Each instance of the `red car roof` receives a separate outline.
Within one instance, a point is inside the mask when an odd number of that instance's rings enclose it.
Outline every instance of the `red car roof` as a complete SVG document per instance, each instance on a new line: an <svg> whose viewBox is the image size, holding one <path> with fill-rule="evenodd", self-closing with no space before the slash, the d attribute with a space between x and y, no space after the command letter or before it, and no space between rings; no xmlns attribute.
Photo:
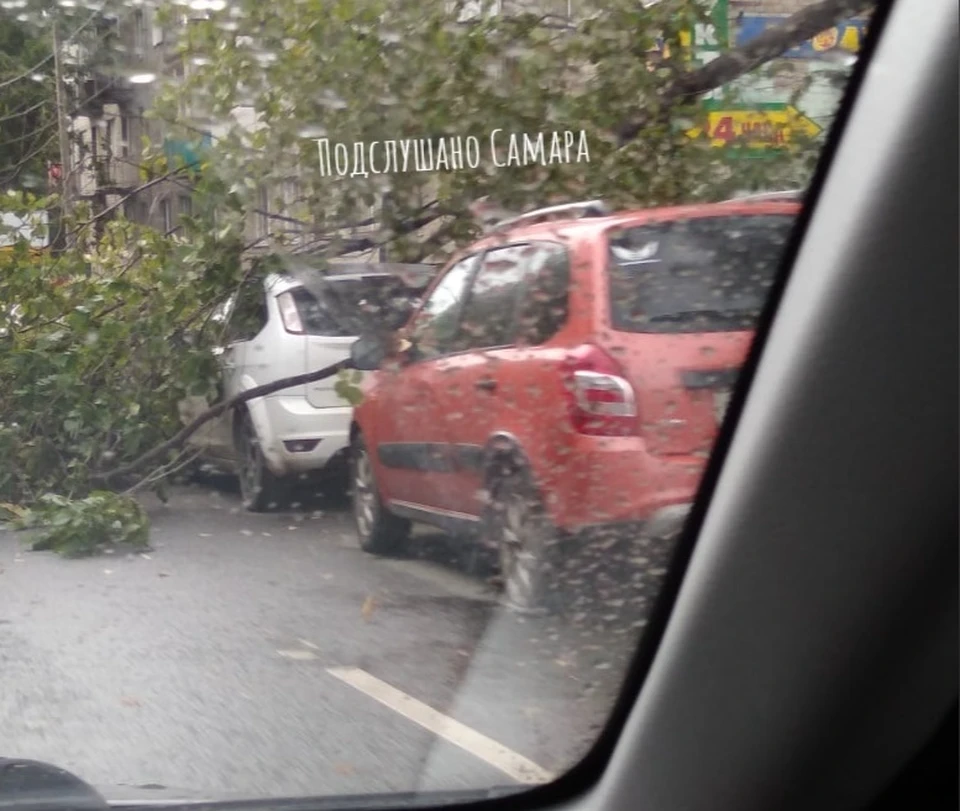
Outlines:
<svg viewBox="0 0 960 811"><path fill-rule="evenodd" d="M797 202L760 201L752 202L739 200L720 203L710 203L642 209L630 209L602 217L564 219L525 225L521 224L484 236L458 253L458 257L478 250L518 239L542 237L548 235L569 237L598 234L617 226L727 215L797 215L803 206Z"/></svg>

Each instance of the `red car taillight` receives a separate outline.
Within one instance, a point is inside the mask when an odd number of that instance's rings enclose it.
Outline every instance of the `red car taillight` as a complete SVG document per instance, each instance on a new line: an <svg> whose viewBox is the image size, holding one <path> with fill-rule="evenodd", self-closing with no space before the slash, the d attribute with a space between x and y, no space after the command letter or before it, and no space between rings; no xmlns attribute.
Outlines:
<svg viewBox="0 0 960 811"><path fill-rule="evenodd" d="M572 423L576 431L583 434L606 436L625 436L639 434L635 393L618 362L597 346L586 345L568 353L565 366L565 384Z"/></svg>

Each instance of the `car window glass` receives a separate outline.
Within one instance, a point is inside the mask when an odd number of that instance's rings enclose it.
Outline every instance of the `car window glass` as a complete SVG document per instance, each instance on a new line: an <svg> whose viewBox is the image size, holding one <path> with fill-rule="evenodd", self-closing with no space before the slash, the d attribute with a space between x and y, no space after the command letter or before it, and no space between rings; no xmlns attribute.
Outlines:
<svg viewBox="0 0 960 811"><path fill-rule="evenodd" d="M393 323L407 316L415 304L418 293L416 289L389 275L353 278L339 277L311 282L309 287L297 287L290 291L306 333L311 335L331 337L357 336L369 329L372 324Z"/></svg>
<svg viewBox="0 0 960 811"><path fill-rule="evenodd" d="M267 324L268 315L264 289L259 279L251 279L244 283L237 297L236 303L230 316L227 328L227 339L229 343L241 342L253 340Z"/></svg>
<svg viewBox="0 0 960 811"><path fill-rule="evenodd" d="M415 318L411 333L419 357L432 357L449 351L453 348L459 324L460 309L463 302L471 275L476 267L477 257L472 256L458 262L449 269L429 295Z"/></svg>
<svg viewBox="0 0 960 811"><path fill-rule="evenodd" d="M614 329L632 332L696 332L708 330L734 331L752 328L766 299L778 264L777 247L783 244L793 225L793 217L768 215L688 219L662 224L616 229L610 234L609 295Z"/></svg>
<svg viewBox="0 0 960 811"><path fill-rule="evenodd" d="M333 337L341 337L359 334L357 328L350 329L344 322L347 318L338 318L338 312L332 312L312 293L304 288L300 287L289 292L295 304L305 332L311 335Z"/></svg>
<svg viewBox="0 0 960 811"><path fill-rule="evenodd" d="M524 260L530 264L523 290L516 325L517 344L522 345L539 345L549 340L566 324L569 313L570 283L570 262L567 247L553 243L538 243L529 247L525 253Z"/></svg>
<svg viewBox="0 0 960 811"><path fill-rule="evenodd" d="M517 302L523 279L531 266L528 258L530 251L529 246L512 246L488 251L483 257L480 267L474 277L460 316L459 331L454 343L456 350L482 349L506 345L512 342Z"/></svg>

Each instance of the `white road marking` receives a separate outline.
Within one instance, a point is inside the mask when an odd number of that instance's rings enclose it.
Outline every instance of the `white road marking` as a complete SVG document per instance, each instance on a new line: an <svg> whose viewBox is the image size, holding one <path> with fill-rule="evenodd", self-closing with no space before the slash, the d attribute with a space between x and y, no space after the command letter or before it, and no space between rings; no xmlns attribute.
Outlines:
<svg viewBox="0 0 960 811"><path fill-rule="evenodd" d="M361 669L349 667L328 668L330 674L447 741L457 746L504 773L518 782L526 784L544 784L552 781L557 776L527 758L423 703Z"/></svg>
<svg viewBox="0 0 960 811"><path fill-rule="evenodd" d="M316 654L308 650L292 649L281 649L276 651L282 657L294 660L303 661L310 661L315 660L318 658Z"/></svg>

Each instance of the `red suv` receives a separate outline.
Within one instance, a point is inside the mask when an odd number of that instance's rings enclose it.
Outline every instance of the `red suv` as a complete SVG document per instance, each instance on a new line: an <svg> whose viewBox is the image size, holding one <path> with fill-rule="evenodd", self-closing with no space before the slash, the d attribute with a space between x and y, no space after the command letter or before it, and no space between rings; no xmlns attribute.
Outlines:
<svg viewBox="0 0 960 811"><path fill-rule="evenodd" d="M353 354L357 367L381 369L370 381L351 428L353 507L362 548L385 553L404 541L414 520L473 535L498 548L507 601L519 608L538 608L550 586L558 539L592 527L640 523L651 537L668 537L680 527L694 494L799 205L794 202L735 202L637 211L528 223L544 210L511 222L463 251L441 272L392 351L372 357L361 338Z"/></svg>

